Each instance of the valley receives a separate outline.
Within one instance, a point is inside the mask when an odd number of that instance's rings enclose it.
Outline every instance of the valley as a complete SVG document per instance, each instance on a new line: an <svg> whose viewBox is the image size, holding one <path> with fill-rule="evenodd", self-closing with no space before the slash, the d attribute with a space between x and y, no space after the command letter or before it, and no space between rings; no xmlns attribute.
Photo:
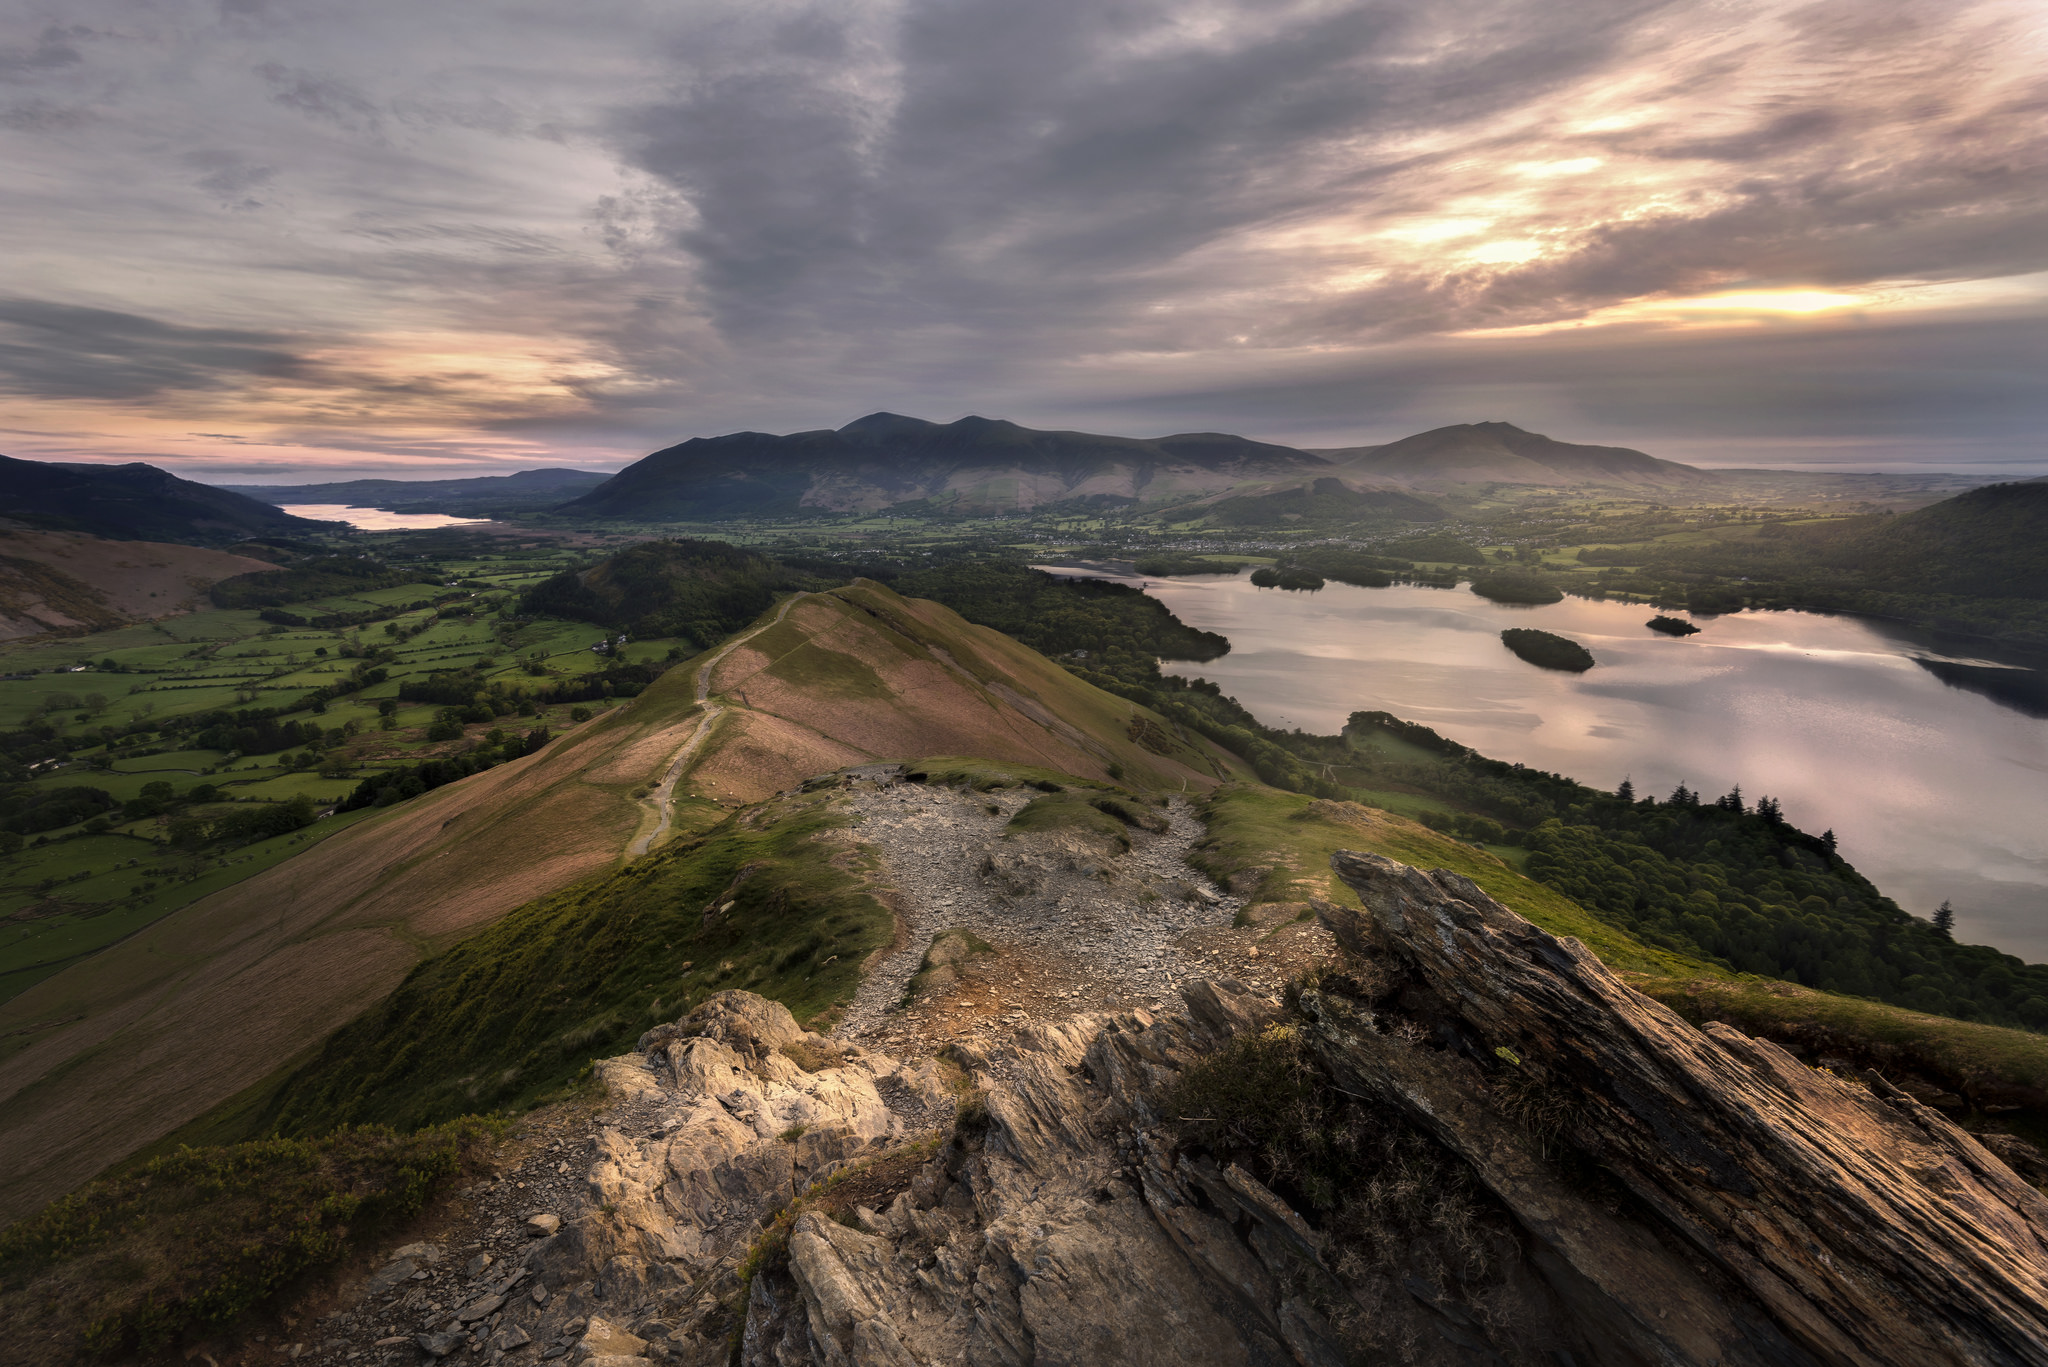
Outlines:
<svg viewBox="0 0 2048 1367"><path fill-rule="evenodd" d="M1374 493L1284 455L1213 442L1114 445L1019 430L994 434L1045 479L1191 459L1221 482L1126 505L852 503L813 514L771 500L649 540L631 518L500 508L490 529L315 534L218 543L247 564L163 617L0 644L12 852L0 852L9 993L0 1003L0 1208L19 1240L105 1202L179 1198L192 1162L298 1162L348 1141L377 1156L432 1149L437 1176L288 1275L220 1330L188 1299L161 1331L230 1362L410 1360L452 1352L698 1361L795 1323L747 1297L809 1295L779 1280L812 1204L886 1240L923 1226L897 1196L921 1169L1079 1124L1050 1093L1037 1121L1005 1110L1055 1058L1149 1030L1167 1052L1096 1099L1192 1163L1227 1154L1338 1238L1303 1169L1264 1167L1197 1110L1158 1130L1170 1075L1202 1076L1199 1052L1260 1049L1257 1021L1312 1033L1318 983L1392 1017L1420 1009L1385 985L1343 862L1358 852L1437 872L1585 951L1642 1003L1734 1026L1835 1074L1871 1075L2025 1171L2048 1127L2048 970L1970 939L1982 922L1902 911L1883 858L1760 793L1703 796L1689 767L1669 799L1587 786L1564 759L1520 750L1498 699L1392 687L1389 604L1484 603L1489 669L1605 689L1640 651L1712 652L1775 621L1762 588L1718 607L1730 546L1790 539L1809 566L1852 546L1866 592L1884 590L1901 546L1947 565L1946 626L1997 619L2023 653L2032 619L1967 577L2032 523L2024 496L1886 514L1739 502L1669 504L1682 477L1638 454L1481 432L1558 462L1601 461L1619 483L1570 495L1418 475ZM1527 1222L1455 1126L1413 1144L1510 1244ZM729 1175L697 1223L655 1212L650 1163L778 1169L775 1190ZM1295 1357L1380 1341L1324 1290L1247 1313L1297 1325ZM739 1048L760 1095L712 1111L670 1063L713 1037ZM148 1348L113 1246L89 1239L72 1270L134 1348ZM494 1307L465 1321L442 1293L358 1287L401 1230L429 1253L389 1255ZM1593 665L1565 676L1514 659L1492 627L1527 622L1591 645ZM1625 645L1579 620L1680 611L1702 630ZM1354 1270L1338 1278L1412 1345L1447 1322L1397 1309ZM162 1218L221 1222L222 1249L281 1218L236 1202ZM923 429L935 471L986 430ZM519 1227L543 1194L564 1233L530 1245ZM1293 1078L1332 1077L1343 1050L1287 1064ZM1690 753L1676 741L1637 775L1647 787ZM1330 614L1366 608L1377 654ZM865 1216L826 1191L840 1180L880 1201ZM313 1307L343 1316L315 1337L293 1329ZM1449 1297L1487 1305L1482 1274ZM562 1298L511 1303L530 1280ZM1950 680L1910 667L1934 699ZM1427 450L1474 450L1460 430Z"/></svg>

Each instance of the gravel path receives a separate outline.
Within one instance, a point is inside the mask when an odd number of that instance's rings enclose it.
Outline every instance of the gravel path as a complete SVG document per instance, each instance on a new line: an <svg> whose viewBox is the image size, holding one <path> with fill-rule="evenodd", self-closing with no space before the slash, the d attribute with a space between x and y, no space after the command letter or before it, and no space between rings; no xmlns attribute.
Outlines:
<svg viewBox="0 0 2048 1367"><path fill-rule="evenodd" d="M1187 803L1176 796L1166 812L1171 827L1163 835L1132 829L1130 851L1106 857L1085 843L1044 835L1005 840L1009 819L1036 794L1024 789L981 793L900 783L852 794L859 839L882 853L886 879L900 892L906 945L877 964L834 1033L843 1038L869 1040L885 1029L935 934L958 926L1044 965L1065 982L1057 991L1076 1007L1158 998L1202 968L1181 940L1192 931L1229 927L1243 900L1222 893L1187 863L1187 851L1206 833Z"/></svg>

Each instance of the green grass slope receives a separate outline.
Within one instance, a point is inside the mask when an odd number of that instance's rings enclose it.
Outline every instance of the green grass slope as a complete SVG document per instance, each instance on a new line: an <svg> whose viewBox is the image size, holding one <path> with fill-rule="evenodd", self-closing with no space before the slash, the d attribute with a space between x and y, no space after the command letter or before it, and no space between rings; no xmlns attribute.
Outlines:
<svg viewBox="0 0 2048 1367"><path fill-rule="evenodd" d="M318 1134L343 1124L428 1125L480 1110L523 1107L566 1085L594 1058L623 1052L651 1025L676 1018L714 991L741 987L783 1001L801 1020L814 1020L853 995L864 960L892 938L891 914L867 886L871 860L845 833L846 819L831 795L797 795L734 815L710 832L531 903L416 967L387 998L332 1037L315 1059L284 1084L256 1125L293 1135Z"/></svg>

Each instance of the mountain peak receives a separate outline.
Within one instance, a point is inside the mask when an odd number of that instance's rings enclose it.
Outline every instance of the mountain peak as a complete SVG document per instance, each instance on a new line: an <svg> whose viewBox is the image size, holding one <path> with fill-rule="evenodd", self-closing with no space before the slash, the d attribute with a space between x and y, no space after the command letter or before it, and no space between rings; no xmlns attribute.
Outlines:
<svg viewBox="0 0 2048 1367"><path fill-rule="evenodd" d="M837 431L842 435L869 437L895 435L929 431L938 425L924 419L882 411L877 411L846 424Z"/></svg>

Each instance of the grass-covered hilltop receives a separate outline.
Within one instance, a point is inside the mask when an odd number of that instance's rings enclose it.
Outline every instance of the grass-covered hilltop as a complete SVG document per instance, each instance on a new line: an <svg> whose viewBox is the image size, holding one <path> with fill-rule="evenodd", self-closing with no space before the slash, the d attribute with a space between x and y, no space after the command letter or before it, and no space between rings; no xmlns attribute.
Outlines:
<svg viewBox="0 0 2048 1367"><path fill-rule="evenodd" d="M1640 602L1644 632L1686 635L1689 615L1788 605L1874 613L1965 636L1987 657L1962 684L2026 694L2048 635L2048 483L1958 489L1904 478L1724 474L1479 423L1379 447L1307 452L1211 433L1142 440L877 415L836 431L688 442L608 479L564 470L513 485L337 494L493 515L488 527L370 534L269 516L253 489L117 528L80 519L77 476L31 472L49 507L0 528L0 1307L60 1361L234 1351L282 1351L291 1308L409 1230L472 1206L521 1126L604 1104L605 1061L742 989L787 1007L796 1034L749 1063L801 1090L884 1036L958 1101L957 1145L1016 1118L967 1087L978 1031L1162 999L1164 963L1251 982L1297 1012L1304 992L1370 994L1332 966L1317 916L1360 904L1330 859L1348 849L1456 875L1695 1023L1726 1022L1837 1076L1879 1076L1977 1134L2048 1140L2048 967L1954 939L1950 924L1914 916L1764 795L1611 791L1489 758L1409 720L1362 708L1334 735L1271 726L1212 684L1161 672L1161 661L1214 662L1232 646L1116 576L1239 575L1284 592L1421 583L1530 606L1577 596ZM1318 1147L1308 1108L1234 1128L1240 1159L1321 1221L1309 1173L1452 1173L1405 1131ZM756 1236L748 1278L783 1266L808 1199L857 1231L868 1169L845 1167L850 1193L798 1192ZM1483 1050L1474 1055L1549 1153L1570 1108ZM1300 1035L1254 1035L1242 1053L1299 1100L1313 1091ZM1579 673L1596 660L1569 636L1510 628L1499 645L1533 666ZM796 1123L776 1132L798 1166L828 1140ZM976 899L1017 910L1030 935L995 934ZM1481 1278L1485 1257L1459 1244L1458 1277Z"/></svg>

